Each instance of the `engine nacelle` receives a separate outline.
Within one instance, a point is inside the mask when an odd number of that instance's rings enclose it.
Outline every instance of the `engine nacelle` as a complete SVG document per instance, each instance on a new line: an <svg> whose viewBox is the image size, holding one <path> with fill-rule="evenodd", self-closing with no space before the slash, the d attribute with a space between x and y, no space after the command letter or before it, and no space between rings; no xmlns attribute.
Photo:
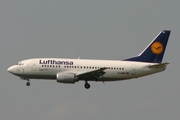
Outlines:
<svg viewBox="0 0 180 120"><path fill-rule="evenodd" d="M72 73L57 73L56 77L57 81L57 82L62 83L74 83L78 81L78 77L77 77Z"/></svg>

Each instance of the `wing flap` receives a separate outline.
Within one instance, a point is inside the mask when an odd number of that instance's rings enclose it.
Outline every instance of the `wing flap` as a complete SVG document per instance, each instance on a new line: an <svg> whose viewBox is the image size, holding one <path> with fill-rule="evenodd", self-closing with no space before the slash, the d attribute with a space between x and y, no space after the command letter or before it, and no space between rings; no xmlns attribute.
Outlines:
<svg viewBox="0 0 180 120"><path fill-rule="evenodd" d="M104 75L105 74L104 70L109 69L106 67L102 67L104 68L100 68L95 70L90 71L82 72L77 73L76 76L77 76L81 79L86 79L87 80L91 79L98 80L99 78L100 77Z"/></svg>

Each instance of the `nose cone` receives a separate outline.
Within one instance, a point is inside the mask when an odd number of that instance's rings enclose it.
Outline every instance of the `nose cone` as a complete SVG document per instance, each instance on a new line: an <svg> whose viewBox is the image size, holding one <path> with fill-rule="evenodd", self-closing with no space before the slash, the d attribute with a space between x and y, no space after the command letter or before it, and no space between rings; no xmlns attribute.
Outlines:
<svg viewBox="0 0 180 120"><path fill-rule="evenodd" d="M10 67L6 70L10 73L14 74L15 72L15 67L13 66Z"/></svg>

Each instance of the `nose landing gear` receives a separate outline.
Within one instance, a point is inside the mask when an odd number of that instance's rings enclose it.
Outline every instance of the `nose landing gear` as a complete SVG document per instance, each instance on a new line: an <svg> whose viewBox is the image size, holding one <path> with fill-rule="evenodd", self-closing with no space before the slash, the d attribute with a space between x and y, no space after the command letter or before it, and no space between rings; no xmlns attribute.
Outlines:
<svg viewBox="0 0 180 120"><path fill-rule="evenodd" d="M30 82L29 78L23 78L21 77L22 80L26 80L27 81L26 86L30 86Z"/></svg>

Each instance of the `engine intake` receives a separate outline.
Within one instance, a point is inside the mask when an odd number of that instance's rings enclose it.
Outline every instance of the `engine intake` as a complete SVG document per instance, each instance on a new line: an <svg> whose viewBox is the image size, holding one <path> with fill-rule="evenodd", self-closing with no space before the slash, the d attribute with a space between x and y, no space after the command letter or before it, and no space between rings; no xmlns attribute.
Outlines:
<svg viewBox="0 0 180 120"><path fill-rule="evenodd" d="M77 77L72 73L57 73L56 78L58 83L74 83L78 81L78 77Z"/></svg>

